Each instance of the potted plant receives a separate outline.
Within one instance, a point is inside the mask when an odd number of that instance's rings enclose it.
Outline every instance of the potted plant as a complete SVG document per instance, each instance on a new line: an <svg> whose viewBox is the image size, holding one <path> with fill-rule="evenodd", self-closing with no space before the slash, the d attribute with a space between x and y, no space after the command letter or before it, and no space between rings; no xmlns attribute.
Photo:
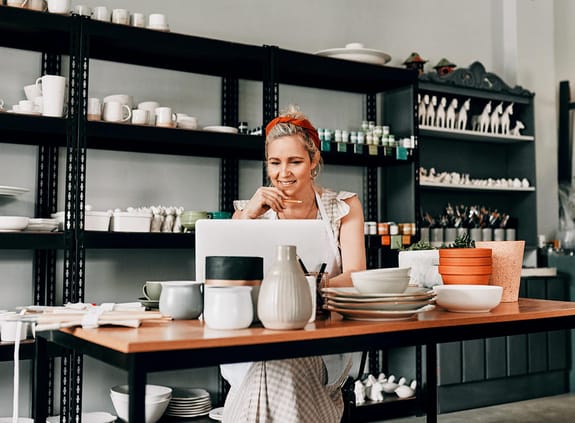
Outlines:
<svg viewBox="0 0 575 423"><path fill-rule="evenodd" d="M476 248L474 240L466 233L457 237L453 243L443 248L439 248L439 266L438 270L441 275L444 284L489 284L490 278L492 271L492 250L489 248Z"/></svg>
<svg viewBox="0 0 575 423"><path fill-rule="evenodd" d="M399 267L410 267L410 285L425 287L431 287L442 283L442 279L438 272L438 265L439 261L438 250L426 241L421 240L409 246L407 249L399 251L398 260Z"/></svg>

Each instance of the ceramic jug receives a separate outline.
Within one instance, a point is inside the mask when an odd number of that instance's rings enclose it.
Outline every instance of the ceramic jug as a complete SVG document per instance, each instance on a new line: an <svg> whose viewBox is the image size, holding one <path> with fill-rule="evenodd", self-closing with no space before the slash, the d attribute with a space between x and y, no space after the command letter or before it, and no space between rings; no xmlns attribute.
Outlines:
<svg viewBox="0 0 575 423"><path fill-rule="evenodd" d="M265 328L272 329L299 329L304 327L310 319L313 310L310 289L303 271L297 260L296 247L292 245L279 245L276 251L276 259L264 277L260 290L258 301L258 315Z"/></svg>
<svg viewBox="0 0 575 423"><path fill-rule="evenodd" d="M195 281L168 281L162 283L162 288L159 303L159 309L162 314L170 316L175 320L184 319L197 319L203 310L203 289L202 291L203 283Z"/></svg>

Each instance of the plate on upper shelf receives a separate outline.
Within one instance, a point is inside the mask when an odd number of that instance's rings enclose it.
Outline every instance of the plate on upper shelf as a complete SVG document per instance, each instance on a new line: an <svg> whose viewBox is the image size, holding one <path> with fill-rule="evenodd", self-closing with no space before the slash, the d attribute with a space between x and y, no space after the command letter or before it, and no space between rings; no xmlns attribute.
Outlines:
<svg viewBox="0 0 575 423"><path fill-rule="evenodd" d="M0 185L0 196L16 196L24 193L30 191L28 188L17 187L11 186L4 186Z"/></svg>
<svg viewBox="0 0 575 423"><path fill-rule="evenodd" d="M377 50L365 48L362 43L349 43L343 48L336 48L318 51L314 53L317 55L353 61L378 65L383 65L391 60L391 56L384 52Z"/></svg>
<svg viewBox="0 0 575 423"><path fill-rule="evenodd" d="M238 132L238 128L227 126L207 126L203 128L204 131L219 132L228 133L232 133L237 134Z"/></svg>

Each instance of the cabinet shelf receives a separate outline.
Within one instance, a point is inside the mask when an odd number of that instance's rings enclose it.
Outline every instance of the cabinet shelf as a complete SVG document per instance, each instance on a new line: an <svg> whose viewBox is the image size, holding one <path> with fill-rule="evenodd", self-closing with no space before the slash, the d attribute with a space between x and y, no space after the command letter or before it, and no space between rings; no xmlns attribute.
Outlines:
<svg viewBox="0 0 575 423"><path fill-rule="evenodd" d="M36 116L32 116L10 113L0 113L0 137L3 142L32 145L45 145L62 147L66 145L66 129L67 123L66 119L49 117Z"/></svg>
<svg viewBox="0 0 575 423"><path fill-rule="evenodd" d="M27 360L28 359L32 359L34 356L35 341L30 339L31 340L24 340L20 342L19 358ZM12 361L14 358L14 342L0 342L0 362L5 361Z"/></svg>
<svg viewBox="0 0 575 423"><path fill-rule="evenodd" d="M224 77L233 77L252 80L262 80L266 55L261 47L232 42L196 37L182 34L158 31L92 20L87 20L85 24L86 33L89 37L90 47L90 58L123 63Z"/></svg>
<svg viewBox="0 0 575 423"><path fill-rule="evenodd" d="M494 143L506 143L513 144L511 143L533 142L535 137L528 135L514 136L510 135L496 134L481 133L477 131L437 128L424 125L420 125L419 128L420 136L426 137L432 137L446 139L454 139L462 141Z"/></svg>
<svg viewBox="0 0 575 423"><path fill-rule="evenodd" d="M363 422L380 421L383 414L387 418L404 417L410 415L415 415L420 410L419 405L420 405L417 397L413 397L402 399L395 397L385 396L383 402L376 402L366 401L364 404L352 406L350 413L354 422Z"/></svg>
<svg viewBox="0 0 575 423"><path fill-rule="evenodd" d="M65 247L65 238L63 232L0 232L0 249L34 249L38 250L47 249L61 249Z"/></svg>
<svg viewBox="0 0 575 423"><path fill-rule="evenodd" d="M500 187L480 186L457 184L450 184L430 182L421 182L420 185L421 188L429 189L448 190L454 190L477 191L495 191L518 192L535 192L535 187L510 188Z"/></svg>
<svg viewBox="0 0 575 423"><path fill-rule="evenodd" d="M87 248L114 249L136 248L157 249L181 249L194 248L195 244L195 237L194 233L138 233L112 232L108 232L86 231L84 234L84 243Z"/></svg>
<svg viewBox="0 0 575 423"><path fill-rule="evenodd" d="M0 15L0 46L32 51L59 54L67 54L70 50L70 34L71 18L55 14L34 11L12 7L2 7Z"/></svg>
<svg viewBox="0 0 575 423"><path fill-rule="evenodd" d="M417 72L405 69L361 63L357 62L320 56L277 48L273 49L273 60L275 61L276 83L331 90L367 94L374 94L389 90L412 86L417 80Z"/></svg>

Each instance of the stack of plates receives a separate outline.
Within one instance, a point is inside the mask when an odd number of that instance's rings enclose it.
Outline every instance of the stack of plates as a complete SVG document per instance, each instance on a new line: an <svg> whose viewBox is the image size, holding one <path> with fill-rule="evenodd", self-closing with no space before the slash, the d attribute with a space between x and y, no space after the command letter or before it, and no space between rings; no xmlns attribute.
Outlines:
<svg viewBox="0 0 575 423"><path fill-rule="evenodd" d="M401 320L413 318L418 313L431 310L435 307L433 304L435 300L433 290L422 288L416 288L408 287L404 293L398 294L372 294L360 293L356 288L322 288L323 295L325 300L325 309L339 313L345 318L352 320L379 321L392 320Z"/></svg>
<svg viewBox="0 0 575 423"><path fill-rule="evenodd" d="M28 224L25 229L27 231L53 231L57 230L58 226L58 220L51 218L30 218Z"/></svg>
<svg viewBox="0 0 575 423"><path fill-rule="evenodd" d="M207 415L212 408L210 395L208 391L200 388L186 388L177 387L173 388L172 397L166 411L166 415L176 417L193 417Z"/></svg>

